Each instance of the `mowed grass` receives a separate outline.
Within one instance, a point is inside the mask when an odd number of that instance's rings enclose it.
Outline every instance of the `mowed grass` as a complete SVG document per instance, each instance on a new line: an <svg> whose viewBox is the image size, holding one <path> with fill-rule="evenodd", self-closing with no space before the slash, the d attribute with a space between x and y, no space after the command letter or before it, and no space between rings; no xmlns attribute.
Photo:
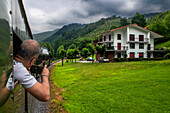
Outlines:
<svg viewBox="0 0 170 113"><path fill-rule="evenodd" d="M169 41L159 44L156 45L156 48L170 48L170 41Z"/></svg>
<svg viewBox="0 0 170 113"><path fill-rule="evenodd" d="M157 113L170 112L170 60L166 60L162 61L151 61L133 62L111 63L102 63L104 64L96 63L89 63L85 64L79 63L65 63L63 67L61 64L57 64L55 68L54 72L52 76L54 84L60 88L64 88L64 92L62 93L63 97L67 102L62 103L63 106L68 112L73 113L111 113L115 112L122 113L141 113L148 112Z"/></svg>

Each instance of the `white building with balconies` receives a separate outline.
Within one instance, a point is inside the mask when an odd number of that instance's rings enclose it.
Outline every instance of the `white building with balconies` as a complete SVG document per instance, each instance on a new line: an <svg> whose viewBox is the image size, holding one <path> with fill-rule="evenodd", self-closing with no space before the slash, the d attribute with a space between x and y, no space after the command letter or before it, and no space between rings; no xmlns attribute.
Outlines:
<svg viewBox="0 0 170 113"><path fill-rule="evenodd" d="M125 58L123 57L130 58L152 58L154 57L153 53L154 49L154 39L156 38L160 38L165 37L145 28L141 27L136 24L133 24L122 27L118 28L108 31L101 33L99 38L98 39L98 43L99 45L106 44L107 46L107 48L105 56L111 61L114 59L112 58ZM99 57L99 56L100 55L96 56Z"/></svg>

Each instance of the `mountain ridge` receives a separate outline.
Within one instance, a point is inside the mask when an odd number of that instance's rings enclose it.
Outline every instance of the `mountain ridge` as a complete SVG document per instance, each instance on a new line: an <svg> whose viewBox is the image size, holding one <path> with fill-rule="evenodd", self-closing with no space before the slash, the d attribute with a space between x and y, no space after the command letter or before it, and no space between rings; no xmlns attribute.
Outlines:
<svg viewBox="0 0 170 113"><path fill-rule="evenodd" d="M120 25L120 16L113 15L113 16L106 18L101 18L99 21L88 24L73 23L71 24L65 25L60 29L52 35L49 37L41 41L44 42L49 42L54 46L52 47L56 50L60 45L64 45L67 50L67 48L68 46L73 43L78 43L79 41L80 40L86 38L90 40L95 40L95 37L100 33L112 29L110 28L119 27ZM147 19L147 23L148 25L152 24L151 19L152 18L154 18L158 15L160 15L163 13L159 14L159 11L158 13L154 13L144 14L142 14L151 18ZM162 12L165 13L166 15L166 12ZM127 20L130 21L130 20L131 19Z"/></svg>
<svg viewBox="0 0 170 113"><path fill-rule="evenodd" d="M49 37L41 41L44 42L51 42L55 40L63 35L65 35L63 34L72 30L77 30L77 29L85 27L86 24L87 26L87 24L73 23L71 24L65 25L60 29L52 35Z"/></svg>
<svg viewBox="0 0 170 113"><path fill-rule="evenodd" d="M34 39L38 42L40 42L45 39L49 37L59 30L60 29L56 29L52 31L40 32L42 33L33 34Z"/></svg>

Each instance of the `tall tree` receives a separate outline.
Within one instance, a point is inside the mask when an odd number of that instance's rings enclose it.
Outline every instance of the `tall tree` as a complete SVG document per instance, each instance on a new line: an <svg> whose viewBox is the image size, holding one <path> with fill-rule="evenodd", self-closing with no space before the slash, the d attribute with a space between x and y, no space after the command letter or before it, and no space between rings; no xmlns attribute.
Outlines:
<svg viewBox="0 0 170 113"><path fill-rule="evenodd" d="M59 52L59 54L62 59L62 67L63 65L63 61L65 56L66 50L65 49L61 49Z"/></svg>
<svg viewBox="0 0 170 113"><path fill-rule="evenodd" d="M96 45L96 50L98 54L100 54L101 57L103 57L106 50L106 45L104 43L102 46Z"/></svg>
<svg viewBox="0 0 170 113"><path fill-rule="evenodd" d="M92 57L92 60L94 58L95 50L94 46L92 44L88 44L87 47L88 48L90 53L91 53ZM93 60L92 61L93 63Z"/></svg>
<svg viewBox="0 0 170 113"><path fill-rule="evenodd" d="M73 44L72 44L67 48L70 49L75 49L76 46Z"/></svg>
<svg viewBox="0 0 170 113"><path fill-rule="evenodd" d="M106 45L104 43L102 46L96 45L96 47L95 47L98 54L100 54L100 57L103 57L105 53L106 49Z"/></svg>
<svg viewBox="0 0 170 113"><path fill-rule="evenodd" d="M74 54L75 62L76 64L76 60L78 53L79 55L79 51L78 48L75 48L74 50Z"/></svg>
<svg viewBox="0 0 170 113"><path fill-rule="evenodd" d="M146 26L146 18L145 20L144 15L139 14L141 13L136 13L132 18L131 22L134 23L138 24L139 26L144 27Z"/></svg>
<svg viewBox="0 0 170 113"><path fill-rule="evenodd" d="M127 18L122 18L120 19L120 23L121 25L119 26L125 26L129 24L130 24L127 20Z"/></svg>
<svg viewBox="0 0 170 113"><path fill-rule="evenodd" d="M87 48L83 48L82 52L81 50L81 56L82 54L83 58L87 58L88 54L89 54L89 50Z"/></svg>
<svg viewBox="0 0 170 113"><path fill-rule="evenodd" d="M85 38L83 39L79 39L78 47L81 49L86 48L87 44L91 43L93 41L89 38Z"/></svg>
<svg viewBox="0 0 170 113"><path fill-rule="evenodd" d="M73 62L74 54L74 49L68 49L66 55L68 59L72 59L72 63Z"/></svg>
<svg viewBox="0 0 170 113"><path fill-rule="evenodd" d="M64 49L64 46L62 45L60 46L59 46L56 53L56 56L59 60L60 56L59 53L61 49Z"/></svg>
<svg viewBox="0 0 170 113"><path fill-rule="evenodd" d="M50 57L53 58L54 56L54 50L51 45L50 43L46 42L46 45L49 52Z"/></svg>

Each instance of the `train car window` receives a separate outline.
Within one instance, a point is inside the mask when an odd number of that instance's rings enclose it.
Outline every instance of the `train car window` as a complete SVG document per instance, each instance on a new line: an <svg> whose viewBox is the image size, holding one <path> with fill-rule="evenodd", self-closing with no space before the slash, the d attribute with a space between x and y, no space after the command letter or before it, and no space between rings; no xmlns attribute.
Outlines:
<svg viewBox="0 0 170 113"><path fill-rule="evenodd" d="M4 113L7 112L9 113L14 111L14 107L13 90L13 72L12 74L13 67L13 63L12 58L13 60L13 53L12 55L13 49L13 43L11 33L11 16L9 12L11 7L10 5L10 1L8 0L1 0L0 3L0 112Z"/></svg>
<svg viewBox="0 0 170 113"><path fill-rule="evenodd" d="M17 53L20 48L21 43L22 45L22 40L17 36L15 32L13 32L13 41L14 39L13 43L14 47L13 45L14 52L13 50L13 56L15 57Z"/></svg>

